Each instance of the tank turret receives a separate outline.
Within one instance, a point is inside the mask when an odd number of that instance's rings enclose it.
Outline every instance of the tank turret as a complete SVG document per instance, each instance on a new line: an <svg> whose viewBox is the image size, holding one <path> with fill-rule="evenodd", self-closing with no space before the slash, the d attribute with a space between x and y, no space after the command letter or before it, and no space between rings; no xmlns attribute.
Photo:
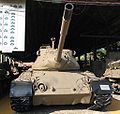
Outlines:
<svg viewBox="0 0 120 114"><path fill-rule="evenodd" d="M44 45L44 47L40 47L39 51L37 52L39 53L37 58L32 68L37 70L77 70L79 69L79 65L75 59L72 55L72 51L67 49L63 49L65 41L65 39L67 35L71 19L72 15L72 14L74 7L71 3L67 3L64 8L63 16L62 19L62 23L60 33L60 37L59 42L58 49L54 49L53 47L54 47L53 45L52 48L49 47L47 45L46 49ZM53 42L52 44L54 45L54 41ZM54 39L52 37L52 40L54 40Z"/></svg>

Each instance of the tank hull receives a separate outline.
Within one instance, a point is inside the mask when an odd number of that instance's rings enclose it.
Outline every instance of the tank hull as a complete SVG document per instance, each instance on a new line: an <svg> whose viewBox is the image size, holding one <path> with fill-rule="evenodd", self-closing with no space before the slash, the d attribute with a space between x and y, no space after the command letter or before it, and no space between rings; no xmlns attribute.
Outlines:
<svg viewBox="0 0 120 114"><path fill-rule="evenodd" d="M92 93L90 89L89 82L89 77L86 76L90 73L87 73L83 75L82 74L81 72L66 72L52 71L54 72L48 71L34 71L33 73L32 80L34 80L33 87L35 87L34 90L36 90L33 97L33 104L36 105L44 104L45 105L55 105L72 104L79 104L77 103L89 104L91 99ZM95 76L91 74L91 76L92 76L94 77Z"/></svg>
<svg viewBox="0 0 120 114"><path fill-rule="evenodd" d="M84 104L90 104L90 102L91 94L75 94L77 95L73 94L70 94L66 95L37 95L33 97L33 105L37 106L35 105L42 105L40 104L47 105L73 105L81 103Z"/></svg>
<svg viewBox="0 0 120 114"><path fill-rule="evenodd" d="M32 106L41 105L66 105L85 104L90 104L97 103L88 108L90 109L95 110L103 109L101 108L105 107L111 103L111 95L112 89L109 82L106 80L101 80L97 78L96 78L94 74L89 72L69 71L64 72L60 71L43 71L35 70L31 71L27 70L29 71L24 72L16 79L11 83L10 95L11 101L11 108L16 111L20 112L22 111L26 111L30 110Z"/></svg>

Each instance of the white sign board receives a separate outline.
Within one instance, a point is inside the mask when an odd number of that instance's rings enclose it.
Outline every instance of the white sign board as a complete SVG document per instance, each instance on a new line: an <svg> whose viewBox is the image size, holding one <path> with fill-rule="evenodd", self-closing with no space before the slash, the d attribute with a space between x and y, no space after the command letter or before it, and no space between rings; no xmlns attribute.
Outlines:
<svg viewBox="0 0 120 114"><path fill-rule="evenodd" d="M101 90L110 90L110 86L108 85L100 85Z"/></svg>
<svg viewBox="0 0 120 114"><path fill-rule="evenodd" d="M4 1L0 2L0 51L2 51L4 53L11 53L13 51L24 51L25 49L25 2L26 2L25 0L21 0L22 2L19 1L18 3L11 0L13 2L6 2L7 1L5 0L5 3Z"/></svg>

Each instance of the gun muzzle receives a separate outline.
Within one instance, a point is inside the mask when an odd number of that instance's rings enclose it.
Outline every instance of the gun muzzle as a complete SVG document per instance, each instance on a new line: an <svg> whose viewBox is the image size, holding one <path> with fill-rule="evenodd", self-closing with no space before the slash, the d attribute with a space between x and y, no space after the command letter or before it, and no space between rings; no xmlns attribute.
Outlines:
<svg viewBox="0 0 120 114"><path fill-rule="evenodd" d="M71 3L66 3L68 4L65 4L63 16L64 19L68 21L71 20L72 14L74 7Z"/></svg>

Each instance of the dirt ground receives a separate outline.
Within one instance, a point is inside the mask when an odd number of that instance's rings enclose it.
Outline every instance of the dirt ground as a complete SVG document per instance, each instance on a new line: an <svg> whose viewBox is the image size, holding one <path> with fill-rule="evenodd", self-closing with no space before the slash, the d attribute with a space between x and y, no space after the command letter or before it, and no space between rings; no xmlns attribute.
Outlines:
<svg viewBox="0 0 120 114"><path fill-rule="evenodd" d="M109 111L104 112L96 111L88 110L84 109L89 106L83 105L67 106L42 106L36 107L29 112L22 113L18 113L11 110L9 103L9 97L7 96L1 99L0 100L0 114L120 114L120 96L117 98L117 96L114 96L116 99L113 99L113 101L111 105L106 109Z"/></svg>

